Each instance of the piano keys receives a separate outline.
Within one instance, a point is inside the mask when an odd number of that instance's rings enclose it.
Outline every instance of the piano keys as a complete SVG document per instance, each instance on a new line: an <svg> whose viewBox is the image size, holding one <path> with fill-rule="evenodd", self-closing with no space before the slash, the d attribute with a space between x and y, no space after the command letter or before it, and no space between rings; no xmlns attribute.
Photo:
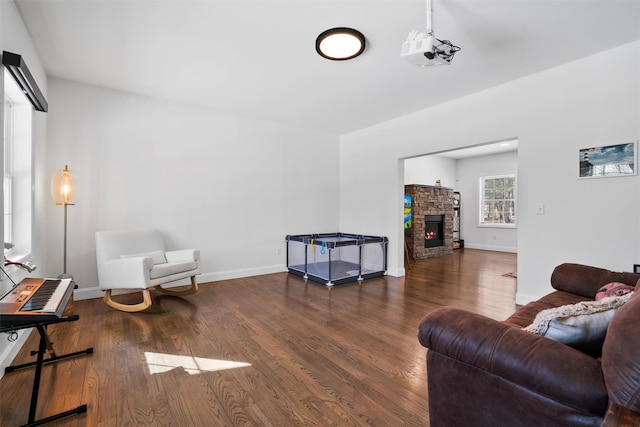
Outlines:
<svg viewBox="0 0 640 427"><path fill-rule="evenodd" d="M60 319L73 292L75 286L70 278L60 279L26 278L0 298L0 326L17 326Z"/></svg>

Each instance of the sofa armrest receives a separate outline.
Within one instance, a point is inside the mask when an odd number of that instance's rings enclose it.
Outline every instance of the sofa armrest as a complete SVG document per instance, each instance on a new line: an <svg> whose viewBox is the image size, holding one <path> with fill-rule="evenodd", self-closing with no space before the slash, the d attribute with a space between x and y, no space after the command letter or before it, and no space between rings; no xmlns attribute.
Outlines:
<svg viewBox="0 0 640 427"><path fill-rule="evenodd" d="M638 320L640 316L640 292L636 291L629 301L619 308L611 321L608 328L603 347L601 360L604 378L607 385L609 397L611 402L636 412L640 412L640 363L638 357L640 350L640 326Z"/></svg>
<svg viewBox="0 0 640 427"><path fill-rule="evenodd" d="M200 257L200 253L198 249L184 249L182 250L178 250L166 251L165 254L168 263L187 261L194 261L198 262Z"/></svg>
<svg viewBox="0 0 640 427"><path fill-rule="evenodd" d="M131 257L133 258L110 259L97 266L100 278L99 282L99 286L101 290L112 289L143 289L151 286L150 281L150 272L154 265L151 257Z"/></svg>
<svg viewBox="0 0 640 427"><path fill-rule="evenodd" d="M424 317L419 326L419 340L424 347L465 364L470 365L549 398L570 406L586 409L594 413L603 414L606 410L608 399L599 361L577 350L553 340L532 334L498 321L473 313L451 307L444 307L435 310Z"/></svg>

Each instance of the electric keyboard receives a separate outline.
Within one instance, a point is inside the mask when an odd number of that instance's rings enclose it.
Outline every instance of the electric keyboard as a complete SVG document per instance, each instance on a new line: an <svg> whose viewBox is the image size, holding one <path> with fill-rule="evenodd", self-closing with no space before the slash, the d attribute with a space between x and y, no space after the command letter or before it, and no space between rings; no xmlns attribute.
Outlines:
<svg viewBox="0 0 640 427"><path fill-rule="evenodd" d="M0 298L0 326L18 326L41 322L45 322L60 319L75 287L71 278L61 279L26 278Z"/></svg>

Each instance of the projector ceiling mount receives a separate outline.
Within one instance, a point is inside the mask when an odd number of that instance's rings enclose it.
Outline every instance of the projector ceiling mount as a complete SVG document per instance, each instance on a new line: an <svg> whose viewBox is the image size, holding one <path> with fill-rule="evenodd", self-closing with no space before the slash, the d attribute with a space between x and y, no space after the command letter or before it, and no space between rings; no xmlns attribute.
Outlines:
<svg viewBox="0 0 640 427"><path fill-rule="evenodd" d="M449 40L442 40L435 38L433 28L433 11L432 0L426 0L426 22L427 20L426 32L411 31L407 39L402 46L401 57L418 66L423 68L436 65L449 65L456 53L462 49L452 44Z"/></svg>

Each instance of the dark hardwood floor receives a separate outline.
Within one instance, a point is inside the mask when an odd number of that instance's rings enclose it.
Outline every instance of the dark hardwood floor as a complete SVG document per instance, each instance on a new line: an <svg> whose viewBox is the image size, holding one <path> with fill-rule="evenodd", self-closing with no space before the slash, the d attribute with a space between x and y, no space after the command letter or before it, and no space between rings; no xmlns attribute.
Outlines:
<svg viewBox="0 0 640 427"><path fill-rule="evenodd" d="M516 254L463 249L452 255L415 262L405 278L384 277L329 287L284 273L202 284L199 293L180 299L153 293L153 306L142 313L120 313L98 300L75 301L73 308L81 320L51 326L49 330L58 354L94 347L94 354L44 365L37 419L86 403L89 411L47 425L57 426L428 426L425 353L416 336L420 319L428 312L443 305L453 305L502 320L515 311L516 279L501 276L516 271ZM25 369L5 374L0 382L1 426L16 426L27 422L34 369ZM37 333L33 332L13 363L34 360L29 351L37 349ZM131 299L131 295L123 295L120 300Z"/></svg>

